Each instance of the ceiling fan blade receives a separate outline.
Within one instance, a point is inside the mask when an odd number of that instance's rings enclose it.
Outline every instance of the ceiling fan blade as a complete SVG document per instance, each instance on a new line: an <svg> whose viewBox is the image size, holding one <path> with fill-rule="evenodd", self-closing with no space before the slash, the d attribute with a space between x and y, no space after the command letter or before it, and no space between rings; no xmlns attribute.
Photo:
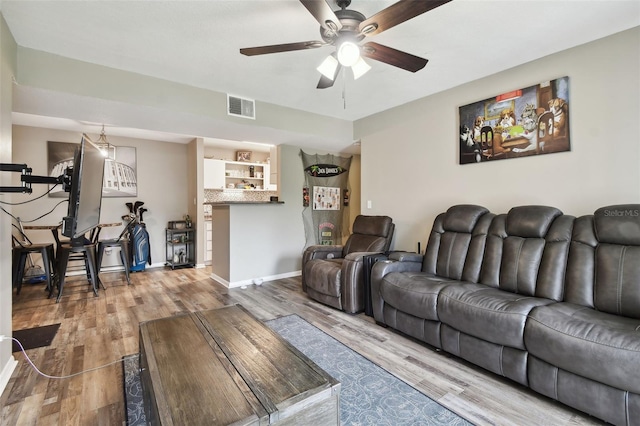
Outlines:
<svg viewBox="0 0 640 426"><path fill-rule="evenodd" d="M342 24L335 14L333 10L325 0L299 0L315 18L320 23L323 28L336 32L342 28Z"/></svg>
<svg viewBox="0 0 640 426"><path fill-rule="evenodd" d="M359 31L366 36L371 36L382 32L426 12L447 3L452 0L401 0L396 3L370 17L359 24Z"/></svg>
<svg viewBox="0 0 640 426"><path fill-rule="evenodd" d="M339 63L334 73L334 77L333 80L326 77L326 76L322 75L318 83L317 88L318 89L323 89L332 87L341 69L341 65Z"/></svg>
<svg viewBox="0 0 640 426"><path fill-rule="evenodd" d="M305 42L300 42L265 46L246 48L241 48L240 53L244 55L250 56L283 52L310 49L321 47L327 44L320 41L307 41Z"/></svg>
<svg viewBox="0 0 640 426"><path fill-rule="evenodd" d="M363 45L361 50L362 56L389 64L406 70L412 72L416 72L421 69L427 64L428 60L423 58L418 57L408 53L404 52L373 42L368 42Z"/></svg>

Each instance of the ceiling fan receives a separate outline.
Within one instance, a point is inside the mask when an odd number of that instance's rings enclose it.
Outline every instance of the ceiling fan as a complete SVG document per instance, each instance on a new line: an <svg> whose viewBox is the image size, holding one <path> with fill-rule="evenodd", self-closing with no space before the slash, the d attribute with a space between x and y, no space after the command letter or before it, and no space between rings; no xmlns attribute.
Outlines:
<svg viewBox="0 0 640 426"><path fill-rule="evenodd" d="M239 53L249 56L317 48L330 45L336 47L336 51L329 55L318 68L322 75L317 87L319 89L331 87L342 67L351 67L355 80L372 68L361 58L364 57L386 63L411 72L416 72L425 66L429 60L370 41L360 45L361 40L384 31L430 10L447 3L452 0L401 0L368 18L357 11L347 9L352 0L335 0L340 9L335 12L325 0L299 0L321 25L320 32L323 41L310 41L245 48L241 48Z"/></svg>

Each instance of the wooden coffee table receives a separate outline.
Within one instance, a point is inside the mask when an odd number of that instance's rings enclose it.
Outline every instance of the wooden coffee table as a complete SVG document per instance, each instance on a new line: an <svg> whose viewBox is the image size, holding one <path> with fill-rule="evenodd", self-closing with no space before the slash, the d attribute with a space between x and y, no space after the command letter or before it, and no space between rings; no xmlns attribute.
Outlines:
<svg viewBox="0 0 640 426"><path fill-rule="evenodd" d="M340 384L294 347L239 305L145 322L140 325L140 363L146 415L149 424L174 425L322 425L339 424L339 402Z"/></svg>

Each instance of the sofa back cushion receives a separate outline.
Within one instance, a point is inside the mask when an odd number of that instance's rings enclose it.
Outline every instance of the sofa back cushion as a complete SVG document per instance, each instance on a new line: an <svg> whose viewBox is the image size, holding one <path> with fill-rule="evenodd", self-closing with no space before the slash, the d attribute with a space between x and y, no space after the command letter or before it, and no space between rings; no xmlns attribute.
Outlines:
<svg viewBox="0 0 640 426"><path fill-rule="evenodd" d="M640 318L640 205L618 205L600 208L594 214L594 229L598 244L595 255L594 307L601 311L634 318Z"/></svg>
<svg viewBox="0 0 640 426"><path fill-rule="evenodd" d="M592 214L579 217L575 220L569 254L565 283L565 288L564 301L575 304L585 306L590 308L594 308L595 253L595 250L598 244L595 234Z"/></svg>
<svg viewBox="0 0 640 426"><path fill-rule="evenodd" d="M446 212L436 216L429 239L423 262L423 271L443 277L472 282L478 282L484 247L489 226L494 215L484 207L473 205L458 205L450 207Z"/></svg>
<svg viewBox="0 0 640 426"><path fill-rule="evenodd" d="M498 215L492 222L487 240L480 281L484 284L522 295L548 298L559 301L563 298L566 267L573 226L574 217L566 215L556 208L545 206L519 206L511 209L508 214Z"/></svg>
<svg viewBox="0 0 640 426"><path fill-rule="evenodd" d="M343 248L343 257L354 252L383 252L388 250L390 245L394 230L394 225L391 218L387 216L370 216L358 215L354 221L352 234L348 239Z"/></svg>

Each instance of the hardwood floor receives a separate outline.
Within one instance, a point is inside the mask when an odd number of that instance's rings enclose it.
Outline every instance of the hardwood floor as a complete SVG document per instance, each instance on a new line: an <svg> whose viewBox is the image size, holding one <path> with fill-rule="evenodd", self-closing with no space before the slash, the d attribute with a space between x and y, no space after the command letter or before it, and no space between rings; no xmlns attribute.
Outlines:
<svg viewBox="0 0 640 426"><path fill-rule="evenodd" d="M127 286L123 273L100 274L107 289L94 298L85 279L70 276L65 283L65 293L60 303L47 299L42 285L25 285L13 302L13 330L57 323L62 323L51 346L26 351L37 366L48 375L68 375L119 360L124 356L138 352L138 329L141 322L191 311L210 309L239 302L262 321L290 314L297 314L458 414L478 425L601 425L597 420L540 396L518 385L375 324L373 319L362 314L348 315L310 300L301 290L299 278L284 279L242 289L227 289L209 278L210 268L198 269L152 269L131 275L132 286ZM14 353L19 363L0 400L0 421L2 425L126 425L122 383L121 363L66 379L48 379L37 374L27 363L21 353Z"/></svg>

